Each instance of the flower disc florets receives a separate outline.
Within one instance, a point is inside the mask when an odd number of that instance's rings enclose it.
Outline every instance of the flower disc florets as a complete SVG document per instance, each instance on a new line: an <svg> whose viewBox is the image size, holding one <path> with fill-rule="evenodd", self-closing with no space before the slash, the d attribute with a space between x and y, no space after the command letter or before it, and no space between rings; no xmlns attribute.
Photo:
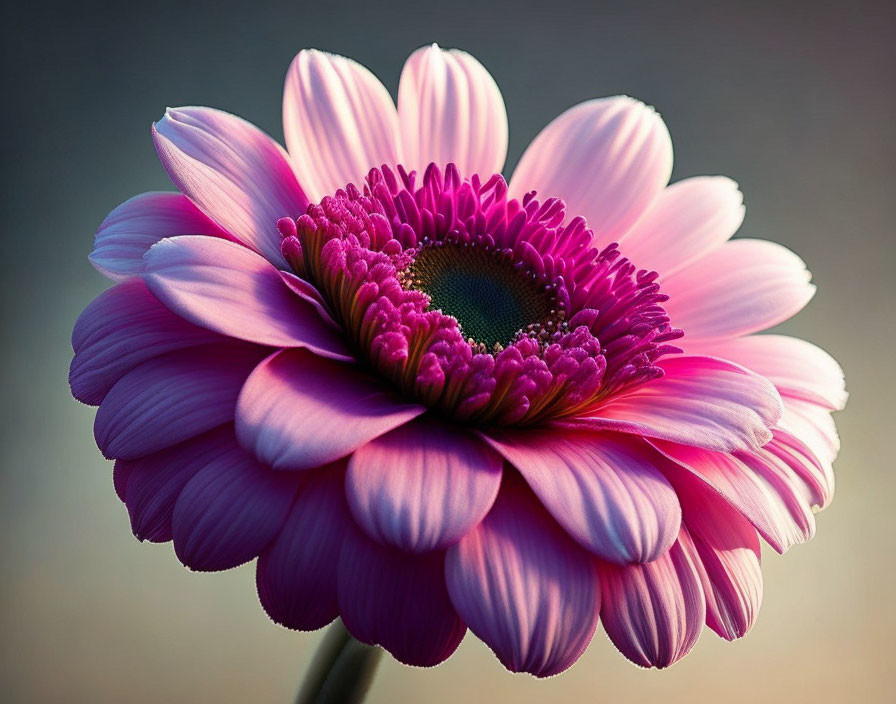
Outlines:
<svg viewBox="0 0 896 704"><path fill-rule="evenodd" d="M370 171L363 192L352 184L309 208L301 218L280 220L283 255L299 276L308 279L323 292L335 320L343 327L358 358L400 390L455 421L480 425L530 425L587 411L615 393L663 374L655 362L664 354L681 351L668 343L683 334L670 326L655 273L637 270L613 244L601 250L591 247L592 234L581 217L566 224L564 202L553 198L539 203L531 192L520 201L507 198L507 185L501 176L463 178L452 163L443 172L431 163L418 186L415 172L385 168Z"/></svg>

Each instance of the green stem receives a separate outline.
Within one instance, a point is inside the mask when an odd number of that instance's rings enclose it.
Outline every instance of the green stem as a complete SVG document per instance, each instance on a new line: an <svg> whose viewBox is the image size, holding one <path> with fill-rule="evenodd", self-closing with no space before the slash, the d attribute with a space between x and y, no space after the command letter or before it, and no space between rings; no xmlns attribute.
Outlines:
<svg viewBox="0 0 896 704"><path fill-rule="evenodd" d="M337 619L327 632L319 647L294 704L358 704L362 702L369 688L382 652L380 648L361 643L353 638L347 631L341 621Z"/></svg>

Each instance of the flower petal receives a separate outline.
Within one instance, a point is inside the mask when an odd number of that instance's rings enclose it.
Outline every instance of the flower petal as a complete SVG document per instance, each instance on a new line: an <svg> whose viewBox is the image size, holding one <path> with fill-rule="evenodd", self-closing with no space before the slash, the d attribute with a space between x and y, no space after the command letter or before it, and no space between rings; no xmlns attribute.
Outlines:
<svg viewBox="0 0 896 704"><path fill-rule="evenodd" d="M702 629L706 613L706 606L699 572L695 564L695 549L684 528L679 538L668 552L650 563L621 566L609 563L602 563L599 570L602 595L601 619L608 636L624 656L636 664L645 667L665 668L684 657L696 643Z"/></svg>
<svg viewBox="0 0 896 704"><path fill-rule="evenodd" d="M349 461L346 485L348 501L355 518L371 537L385 544L412 552L424 552L445 547L457 541L481 520L494 502L501 481L502 459L469 430L455 428L424 415L358 448Z"/></svg>
<svg viewBox="0 0 896 704"><path fill-rule="evenodd" d="M760 548L757 532L746 519L712 488L691 474L678 471L669 474L681 502L684 520L695 547L694 563L701 575L707 608L706 623L716 633L727 640L743 637L751 628L758 614L762 599L763 586L760 565Z"/></svg>
<svg viewBox="0 0 896 704"><path fill-rule="evenodd" d="M233 420L237 397L245 379L266 353L263 349L241 343L228 343L202 346L158 356L141 364L123 376L112 388L99 407L95 421L95 437L98 446L107 458L133 459L159 451Z"/></svg>
<svg viewBox="0 0 896 704"><path fill-rule="evenodd" d="M650 107L629 97L619 96L584 102L569 109L545 127L526 150L514 172L510 184L510 195L521 199L528 191L537 190L542 200L557 196L566 202L568 216L583 216L594 233L594 243L601 246L620 239L643 213L668 182L672 167L672 146L668 130L659 115Z"/></svg>
<svg viewBox="0 0 896 704"><path fill-rule="evenodd" d="M398 94L398 108L402 145L402 162L405 167L422 173L431 161L443 168L449 163L454 162L462 175L469 176L477 174L485 178L502 170L506 156L508 137L507 114L499 88L489 73L475 58L459 50L443 50L434 44L417 50L408 58L401 75Z"/></svg>
<svg viewBox="0 0 896 704"><path fill-rule="evenodd" d="M433 552L422 555L412 555L378 545L356 528L348 532L339 555L338 582L338 598L340 614L347 629L355 638L365 643L381 645L402 663L419 666L433 666L447 659L456 649L465 634L466 628L452 606L445 585L444 552Z"/></svg>
<svg viewBox="0 0 896 704"><path fill-rule="evenodd" d="M259 598L265 610L274 621L289 628L300 630L317 630L338 616L337 589L338 555L346 533L351 527L351 519L345 499L345 473L344 462L307 473L291 511L278 536L259 556L256 575Z"/></svg>
<svg viewBox="0 0 896 704"><path fill-rule="evenodd" d="M200 469L213 463L226 451L228 437L233 438L232 423L156 453L132 460L116 460L115 475L125 477L124 499L130 518L133 533L140 541L166 542L172 539L172 515L178 498L185 485Z"/></svg>
<svg viewBox="0 0 896 704"><path fill-rule="evenodd" d="M730 360L747 368L769 379L783 394L821 405L830 410L841 410L845 405L847 397L843 370L833 357L819 347L807 341L782 335L751 335L734 339L709 342L699 347L701 353Z"/></svg>
<svg viewBox="0 0 896 704"><path fill-rule="evenodd" d="M288 473L278 473L261 465L238 446L231 431L223 444L224 450L189 480L177 500L172 517L172 529L175 551L181 562L193 570L216 571L235 567L256 557L266 545L272 541L284 523L296 493L299 477Z"/></svg>
<svg viewBox="0 0 896 704"><path fill-rule="evenodd" d="M660 280L727 241L739 229L744 217L743 197L735 182L723 176L703 176L682 180L665 188L655 199L647 211L623 238L620 244L623 254L640 269L654 270L660 273Z"/></svg>
<svg viewBox="0 0 896 704"><path fill-rule="evenodd" d="M344 457L371 440L407 422L425 411L421 406L404 402L377 381L354 366L337 364L299 349L277 352L259 365L246 382L238 402L236 429L240 443L271 467L287 469L307 469L317 467Z"/></svg>
<svg viewBox="0 0 896 704"><path fill-rule="evenodd" d="M729 338L763 330L784 321L799 312L814 295L815 286L809 283L811 276L802 260L791 251L776 243L749 239L736 239L728 242L672 275L661 280L663 292L670 297L663 305L674 326L685 330L684 346L693 340Z"/></svg>
<svg viewBox="0 0 896 704"><path fill-rule="evenodd" d="M281 277L277 269L258 255L238 244L208 237L191 236L165 239L151 248L146 257L145 280L151 291L173 312L195 324L231 337L274 347L304 347L314 352L334 359L347 360L352 359L341 337L336 330L321 317L315 306L294 293Z"/></svg>
<svg viewBox="0 0 896 704"><path fill-rule="evenodd" d="M666 551L678 536L681 513L675 493L656 465L666 460L638 440L617 434L584 432L557 428L543 431L529 430L520 432L490 431L487 439L504 457L516 467L551 514L582 546L607 560L620 563L651 561Z"/></svg>
<svg viewBox="0 0 896 704"><path fill-rule="evenodd" d="M360 185L371 169L386 164L393 168L398 162L398 117L392 98L379 80L363 66L347 58L314 50L303 50L294 59L287 74L283 100L283 120L286 143L298 179L306 193L316 202L350 183Z"/></svg>
<svg viewBox="0 0 896 704"><path fill-rule="evenodd" d="M75 354L71 363L69 377L72 393L78 400L91 405L99 405L113 385L127 372L149 359L174 350L225 340L215 333L187 322L170 311L155 298L141 279L133 278L108 289L91 302L78 318L73 331L72 342Z"/></svg>
<svg viewBox="0 0 896 704"><path fill-rule="evenodd" d="M814 535L815 523L810 504L811 498L806 486L786 463L765 449L730 454L654 440L655 447L714 488L745 516L776 551L783 552L795 544L805 542Z"/></svg>
<svg viewBox="0 0 896 704"><path fill-rule="evenodd" d="M278 144L256 127L236 116L217 110L201 107L167 109L165 116L153 125L153 138L162 164L175 185L215 222L241 242L251 247L277 266L286 266L279 249L281 239L276 222L282 217L298 217L304 213L308 203L283 150Z"/></svg>
<svg viewBox="0 0 896 704"><path fill-rule="evenodd" d="M113 280L139 275L143 269L143 255L154 244L165 237L192 234L230 238L228 234L208 218L185 196L179 193L157 192L147 192L136 196L126 201L113 210L104 220L95 235L94 247L89 259L96 269Z"/></svg>
<svg viewBox="0 0 896 704"><path fill-rule="evenodd" d="M639 387L627 394L613 398L580 422L596 428L637 434L722 451L760 447L772 438L770 429L781 417L781 398L768 380L743 368L723 360L707 357L674 357L659 362L666 375Z"/></svg>
<svg viewBox="0 0 896 704"><path fill-rule="evenodd" d="M508 475L493 508L482 522L447 552L446 573L449 593L458 612L473 632L491 648L505 667L514 672L526 671L541 677L557 674L571 666L585 650L596 628L600 603L595 559L572 541L551 518L526 487Z"/></svg>

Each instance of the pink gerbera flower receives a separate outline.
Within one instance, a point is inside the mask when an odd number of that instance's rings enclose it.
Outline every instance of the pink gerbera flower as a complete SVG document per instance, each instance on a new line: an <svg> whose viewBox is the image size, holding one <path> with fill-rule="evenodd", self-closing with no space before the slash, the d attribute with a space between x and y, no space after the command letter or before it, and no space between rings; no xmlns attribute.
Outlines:
<svg viewBox="0 0 896 704"><path fill-rule="evenodd" d="M487 71L470 55L433 46L413 53L401 75L397 110L382 83L355 61L304 50L288 69L283 110L287 152L253 125L222 111L194 107L171 109L152 129L156 149L179 193L145 193L122 204L101 224L90 261L117 283L88 306L74 327L71 384L76 399L98 406L95 429L98 447L115 462L114 482L139 540L172 541L179 560L194 570L224 570L256 558L259 600L275 622L300 630L318 629L339 616L358 641L380 644L404 664L435 665L450 656L468 628L492 648L506 668L546 677L568 668L587 647L599 620L618 649L637 665L665 667L687 654L705 624L727 640L745 635L756 617L762 594L759 535L780 552L813 536L815 511L831 501L837 438L830 414L846 402L842 373L833 358L808 342L778 335L753 335L798 313L815 291L802 260L776 243L732 237L744 213L737 185L723 177L693 177L668 186L673 154L668 132L655 110L626 96L587 101L561 114L530 144L508 184L502 177L508 122L500 92Z"/></svg>

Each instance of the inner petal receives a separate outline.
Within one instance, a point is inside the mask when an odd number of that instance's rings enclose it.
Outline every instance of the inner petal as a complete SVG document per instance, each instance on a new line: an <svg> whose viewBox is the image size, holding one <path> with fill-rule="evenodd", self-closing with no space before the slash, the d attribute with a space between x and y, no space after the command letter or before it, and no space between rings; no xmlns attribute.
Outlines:
<svg viewBox="0 0 896 704"><path fill-rule="evenodd" d="M430 296L430 310L438 310L456 319L465 338L490 350L506 346L520 332L555 327L558 316L558 305L549 286L514 261L510 254L490 247L466 243L430 242L420 248L412 264L400 274L404 287L418 290Z"/></svg>

